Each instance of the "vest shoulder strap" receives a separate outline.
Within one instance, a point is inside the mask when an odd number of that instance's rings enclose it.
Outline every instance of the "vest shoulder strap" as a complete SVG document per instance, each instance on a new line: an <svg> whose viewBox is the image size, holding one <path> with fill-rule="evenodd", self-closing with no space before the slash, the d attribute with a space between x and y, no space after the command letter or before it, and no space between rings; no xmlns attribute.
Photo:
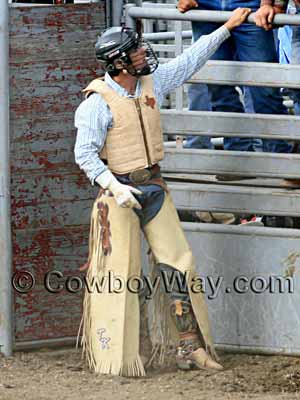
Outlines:
<svg viewBox="0 0 300 400"><path fill-rule="evenodd" d="M113 99L118 97L118 94L112 89L104 82L104 78L98 78L96 79L95 79L84 89L82 91L85 95L86 98L93 93L97 93L101 95L107 103L112 101Z"/></svg>
<svg viewBox="0 0 300 400"><path fill-rule="evenodd" d="M141 79L142 95L148 94L152 94L153 96L153 80L151 75L146 75L148 76L143 76Z"/></svg>

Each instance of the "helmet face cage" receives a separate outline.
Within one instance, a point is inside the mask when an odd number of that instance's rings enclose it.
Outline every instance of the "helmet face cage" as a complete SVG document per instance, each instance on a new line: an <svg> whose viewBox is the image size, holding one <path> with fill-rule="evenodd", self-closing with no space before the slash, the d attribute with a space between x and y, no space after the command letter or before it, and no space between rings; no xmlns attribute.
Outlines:
<svg viewBox="0 0 300 400"><path fill-rule="evenodd" d="M108 36L107 40L102 42L102 38L101 36L96 44L96 56L105 70L113 76L117 76L124 69L134 76L139 76L152 74L158 66L158 60L149 42L141 40L138 34L130 28L122 27L124 28L111 28L104 35ZM136 70L133 66L130 57L130 53L142 47L146 48L146 58L145 56L146 65L140 70ZM109 31L117 30L118 35L117 39L109 41ZM121 66L116 66L117 62ZM110 35L112 36L114 32Z"/></svg>
<svg viewBox="0 0 300 400"><path fill-rule="evenodd" d="M137 71L137 75L141 76L143 75L147 75L151 74L157 69L159 62L155 53L149 42L141 39L139 47L145 48L146 52L146 58L145 56L146 64L141 71Z"/></svg>

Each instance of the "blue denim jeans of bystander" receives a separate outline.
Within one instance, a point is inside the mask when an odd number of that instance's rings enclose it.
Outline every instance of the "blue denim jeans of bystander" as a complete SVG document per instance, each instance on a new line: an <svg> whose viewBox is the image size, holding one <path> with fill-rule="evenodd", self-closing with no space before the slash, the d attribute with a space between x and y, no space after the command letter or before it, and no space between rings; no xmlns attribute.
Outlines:
<svg viewBox="0 0 300 400"><path fill-rule="evenodd" d="M272 31L266 31L252 24L244 24L233 30L230 38L224 42L216 52L212 58L214 60L236 60L248 62L278 62L278 58ZM251 95L253 107L256 113L269 114L287 114L280 91L276 88L258 87L249 87L249 92ZM224 138L224 148L228 150L251 151L260 151L289 153L292 149L292 145L285 141L281 140L264 140L262 141L249 138L234 138ZM214 85L208 85L208 91L211 102L212 111L233 112L244 113L244 108L234 87L230 86ZM238 7L248 7L255 11L259 8L260 0L250 0L246 1L236 0L202 0L198 2L200 9L213 10L231 11ZM191 85L189 92L189 110L210 110L206 100L200 102L197 92L200 88L201 92L204 92L200 85L195 86ZM208 34L218 28L219 24L208 22L192 22L193 36L193 40L197 40L200 36ZM211 148L208 142L208 138L201 138L197 146L197 138L188 136L186 147L202 147ZM207 143L203 147L202 143Z"/></svg>

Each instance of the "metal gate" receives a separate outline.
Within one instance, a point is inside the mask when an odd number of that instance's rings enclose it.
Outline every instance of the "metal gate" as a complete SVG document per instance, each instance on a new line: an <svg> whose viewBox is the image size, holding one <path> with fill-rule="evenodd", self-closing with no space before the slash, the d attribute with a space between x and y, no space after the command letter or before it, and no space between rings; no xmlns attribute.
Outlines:
<svg viewBox="0 0 300 400"><path fill-rule="evenodd" d="M197 260L199 277L205 277L205 289L211 317L215 342L222 347L236 350L262 352L300 354L300 314L299 307L300 295L298 291L300 260L300 230L292 229L207 224L184 222L184 228ZM165 159L162 164L165 177L168 181L177 209L240 213L254 213L262 215L300 216L300 190L291 190L280 188L278 178L300 178L300 155L212 150L187 149L167 146ZM164 133L175 135L201 135L230 137L235 136L274 139L300 140L300 118L295 116L189 111L184 110L182 89L178 89L174 109L166 109L162 111ZM210 61L188 82L214 84L300 88L300 66L290 66L267 63L250 63L223 61ZM175 44L157 44L153 46L157 51L180 55L183 47L183 38L190 37L192 32L185 31L182 36L182 21L205 21L226 22L229 12L196 11L180 14L172 4L143 3L143 7L127 6L127 24L134 24L134 18L175 21L173 32L150 33L145 36L155 41L175 39ZM259 177L254 181L243 181L233 184L224 184L212 179L211 175L220 173ZM276 15L275 24L290 24L300 25L300 16ZM210 279L221 284L216 293L209 283ZM249 22L254 23L253 15L249 15ZM235 285L238 280L243 287Z"/></svg>
<svg viewBox="0 0 300 400"><path fill-rule="evenodd" d="M5 345L3 351L9 355L12 340L18 348L74 342L81 316L82 291L74 294L64 289L54 294L45 289L44 281L47 271L56 270L65 277L59 281L63 284L69 276L79 276L79 267L86 262L90 208L96 193L96 188L91 186L84 174L75 164L73 150L75 141L74 112L83 98L81 91L100 71L94 56L94 45L97 35L106 27L105 14L105 0L95 4L68 4L64 6L11 5L9 16L10 63L9 67L10 89L10 148L4 148L6 162L10 152L11 185L7 184L5 193L11 206L12 252L13 273L22 275L24 271L33 275L35 280L33 290L26 291L26 280L20 290L12 290L12 274L4 257L9 250L5 245L10 232L10 226L4 226L5 216L0 213L0 227L3 240L0 247L0 303L0 345ZM9 303L9 290L13 291L13 313ZM11 314L13 325L13 334L9 329ZM3 130L0 137L6 139Z"/></svg>

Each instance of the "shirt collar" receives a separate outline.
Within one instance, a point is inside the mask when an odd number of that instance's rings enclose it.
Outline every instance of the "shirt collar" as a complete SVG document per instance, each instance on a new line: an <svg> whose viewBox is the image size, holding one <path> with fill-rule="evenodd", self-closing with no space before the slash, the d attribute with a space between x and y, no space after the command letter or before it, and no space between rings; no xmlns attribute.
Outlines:
<svg viewBox="0 0 300 400"><path fill-rule="evenodd" d="M141 83L139 79L137 82L135 94L136 95L130 95L127 91L126 89L121 86L115 81L110 76L106 71L104 80L107 85L108 85L113 89L121 96L132 98L140 97L141 93Z"/></svg>

